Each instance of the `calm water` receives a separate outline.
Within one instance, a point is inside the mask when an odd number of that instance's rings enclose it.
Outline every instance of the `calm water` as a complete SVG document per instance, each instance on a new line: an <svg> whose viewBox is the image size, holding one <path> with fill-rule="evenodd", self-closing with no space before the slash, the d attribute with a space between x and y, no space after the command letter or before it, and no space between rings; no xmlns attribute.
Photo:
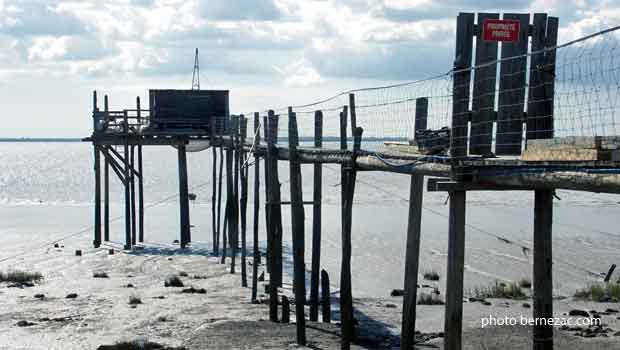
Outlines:
<svg viewBox="0 0 620 350"><path fill-rule="evenodd" d="M92 223L93 176L92 146L80 143L0 143L0 259L50 240L88 228ZM402 288L409 185L409 176L381 173L359 173L355 196L353 232L353 283L355 296L387 296L392 288ZM468 193L467 222L473 226L467 228L466 274L465 281L467 289L489 284L497 280L514 280L531 276L531 253L521 247L532 247L533 193ZM569 294L592 279L588 272L602 273L613 263L617 263L620 246L620 232L617 228L618 196L565 191L557 191L561 200L555 202L554 251L554 285L558 294ZM176 194L178 190L176 150L170 147L146 147L144 153L144 167L146 214L146 240L151 243L168 244L178 237L179 212ZM436 270L441 276L441 288L444 284L447 243L446 194L425 192L420 271ZM338 166L324 165L322 265L330 272L332 283L338 285L340 241L340 175ZM197 200L190 206L195 246L210 245L211 227L211 150L188 154L190 191L197 194ZM111 182L112 218L122 213L123 191L118 180L114 178ZM303 166L304 200L312 200L312 166ZM289 170L286 163L281 162L280 173L283 200L289 198ZM312 208L306 207L306 247L308 268L310 263ZM285 206L283 211L286 251L290 250L290 213ZM116 220L112 226L112 239L120 243L124 237L122 223ZM248 229L252 227L253 181L250 181ZM261 245L264 246L264 212L261 204ZM5 267L19 264L18 258L1 263ZM90 241L91 229L80 236ZM508 239L515 244L500 241L494 235ZM289 257L286 269L292 270ZM265 189L261 186L261 203Z"/></svg>

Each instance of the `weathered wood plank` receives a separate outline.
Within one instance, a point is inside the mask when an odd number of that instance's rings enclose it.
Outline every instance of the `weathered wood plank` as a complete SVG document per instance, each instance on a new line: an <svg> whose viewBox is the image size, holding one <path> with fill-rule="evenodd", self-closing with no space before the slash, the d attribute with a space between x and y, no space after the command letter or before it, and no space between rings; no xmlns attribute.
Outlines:
<svg viewBox="0 0 620 350"><path fill-rule="evenodd" d="M544 53L540 50L544 49L546 38L547 15L542 13L536 13L533 20L532 43L531 50L533 53L530 60L530 74L529 91L527 113L527 124L526 139L537 139L544 138L545 130L538 129L543 125L541 121L545 116L545 105L548 101L548 97L545 96L544 63Z"/></svg>
<svg viewBox="0 0 620 350"><path fill-rule="evenodd" d="M474 13L460 13L457 19L455 60L454 65L455 72L453 78L453 103L452 124L450 148L451 155L456 158L467 156L467 144L468 130L471 71L468 69L471 67L473 38L474 32Z"/></svg>
<svg viewBox="0 0 620 350"><path fill-rule="evenodd" d="M482 66L475 69L472 102L471 131L469 149L469 154L485 155L490 154L492 149L492 144L495 96L496 84L496 78L497 64L491 64ZM495 13L479 13L476 36L476 44L475 65L479 66L489 62L497 61L498 55L498 43L495 41L485 41L483 35L483 24L486 19L499 19L499 14Z"/></svg>
<svg viewBox="0 0 620 350"><path fill-rule="evenodd" d="M510 13L502 15L504 19L518 20L520 24L519 39L516 43L502 42L502 61L500 65L500 72L497 131L495 154L500 155L521 155L523 131L525 94L527 87L526 83L527 69L527 57L523 55L527 53L529 38L529 28L530 14L514 14Z"/></svg>

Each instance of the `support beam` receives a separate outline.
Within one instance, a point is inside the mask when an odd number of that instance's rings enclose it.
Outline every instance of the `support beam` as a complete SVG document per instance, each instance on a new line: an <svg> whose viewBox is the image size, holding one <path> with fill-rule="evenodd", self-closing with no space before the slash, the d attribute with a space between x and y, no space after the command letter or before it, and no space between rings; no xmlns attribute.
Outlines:
<svg viewBox="0 0 620 350"><path fill-rule="evenodd" d="M279 197L280 187L277 169L277 161L274 156L277 131L277 118L273 111L268 111L268 126L267 141L268 145L266 167L267 174L266 181L268 188L267 201L269 202L268 207L268 236L271 240L269 247L269 255L268 260L270 276L269 279L270 319L273 323L278 321L278 288L280 285L280 280L278 275L281 259L280 250L278 249L277 226L278 208L274 203L281 201Z"/></svg>
<svg viewBox="0 0 620 350"><path fill-rule="evenodd" d="M401 338L401 349L409 349L413 347L415 343L415 336L417 291L421 229L421 223L423 199L423 193L424 175L411 175L409 207L406 248L405 274L404 281L404 293ZM428 101L426 98L418 98L416 101L416 106L414 128L414 137L421 131L427 129Z"/></svg>
<svg viewBox="0 0 620 350"><path fill-rule="evenodd" d="M129 149L128 138L127 136L129 131L128 126L128 116L126 110L124 113L124 125L125 141L123 151L124 174L123 175L124 179L125 201L125 244L124 249L128 250L132 249L131 221L130 193L130 174L129 153ZM107 149L114 151L111 147Z"/></svg>
<svg viewBox="0 0 620 350"><path fill-rule="evenodd" d="M247 278L247 268L246 263L247 247L246 243L247 209L248 183L248 169L246 161L246 154L242 146L245 141L247 134L247 119L241 114L240 123L240 140L237 151L241 155L239 156L241 184L241 193L239 201L240 209L241 235L241 279L242 287L248 287Z"/></svg>
<svg viewBox="0 0 620 350"><path fill-rule="evenodd" d="M190 231L189 205L188 190L188 178L187 169L186 148L185 144L178 146L178 160L180 204L180 242L181 248L186 248L187 244L191 242Z"/></svg>
<svg viewBox="0 0 620 350"><path fill-rule="evenodd" d="M131 205L131 221L132 241L132 245L136 245L137 241L136 202L135 174L132 170L130 173L130 185L131 199L130 197ZM130 148L130 165L131 169L135 169L135 146L131 145Z"/></svg>
<svg viewBox="0 0 620 350"><path fill-rule="evenodd" d="M140 243L144 242L144 194L143 171L143 167L142 146L140 142L137 147L138 155L138 171L139 175L138 180L138 215L139 221L138 236L138 240ZM137 119L140 126L142 125L141 113L141 109L140 98L138 97L136 98L137 110Z"/></svg>
<svg viewBox="0 0 620 350"><path fill-rule="evenodd" d="M215 144L217 124L217 120L215 116L212 116L210 122L210 138L211 142L212 154L212 193L212 245L213 253L215 256L219 255L217 212L216 204L217 200L217 148Z"/></svg>
<svg viewBox="0 0 620 350"><path fill-rule="evenodd" d="M310 304L310 311L309 320L316 322L318 319L319 290L320 263L321 251L321 242L322 208L321 204L322 198L322 164L317 163L313 165L314 169L313 178L314 183L313 190L313 197L312 250L311 273ZM315 111L315 118L314 145L317 148L322 148L323 116L321 111Z"/></svg>
<svg viewBox="0 0 620 350"><path fill-rule="evenodd" d="M222 193L223 181L224 159L224 151L223 140L220 140L221 144L219 148L219 157L220 161L219 164L218 187L217 212L216 243L217 250L219 253L220 241L221 237L225 235L225 230L221 232L221 213ZM225 256L225 244L223 244L222 249L222 260ZM216 160L214 157L214 163ZM222 131L224 128L222 126Z"/></svg>
<svg viewBox="0 0 620 350"><path fill-rule="evenodd" d="M445 335L444 342L444 346L445 350L461 350L462 346L462 315L463 293L464 260L465 246L465 223L466 191L456 191L450 193L449 232L447 274L446 297L444 331Z"/></svg>
<svg viewBox="0 0 620 350"><path fill-rule="evenodd" d="M100 159L100 151L97 145L93 143L94 157L94 163L95 185L95 194L94 217L95 215L94 239L93 244L95 248L99 248L101 244L101 182Z"/></svg>
<svg viewBox="0 0 620 350"><path fill-rule="evenodd" d="M401 349L411 349L415 342L416 307L420 243L424 176L420 175L412 175L411 178L408 222L406 248L405 274L404 281L404 294L401 337Z"/></svg>
<svg viewBox="0 0 620 350"><path fill-rule="evenodd" d="M110 238L109 234L110 230L109 225L110 221L109 202L109 168L110 166L108 158L109 156L108 152L107 147L103 147L101 151L104 155L104 241L109 242ZM109 102L108 97L106 94L104 97L104 110L106 113L106 117L109 110Z"/></svg>
<svg viewBox="0 0 620 350"><path fill-rule="evenodd" d="M109 194L110 191L109 186L109 170L110 166L107 152L108 152L106 147L102 151L104 154L104 241L109 243L110 238L109 234L110 230L109 223L110 225Z"/></svg>
<svg viewBox="0 0 620 350"><path fill-rule="evenodd" d="M259 221L260 199L260 156L256 153L254 153L254 190L253 231L253 254L252 289L251 300L254 304L257 300L257 288L258 266L260 263L259 236ZM260 142L260 117L259 113L254 113L254 130L255 136L253 142L255 150Z"/></svg>
<svg viewBox="0 0 620 350"><path fill-rule="evenodd" d="M330 283L329 276L326 270L321 270L321 299L322 321L324 323L331 323L331 302Z"/></svg>
<svg viewBox="0 0 620 350"><path fill-rule="evenodd" d="M296 159L296 148L298 144L298 133L296 116L291 107L289 107L288 112L289 126L288 124L289 133L288 137L289 147L292 153L292 158L289 163L290 169L291 222L293 249L294 277L294 281L293 285L295 297L295 305L297 344L306 346L305 318L304 312L306 296L305 279L305 263L304 258L305 254L304 229L304 215L302 186L301 165Z"/></svg>
<svg viewBox="0 0 620 350"><path fill-rule="evenodd" d="M239 173L240 169L239 138L239 117L235 116L231 116L232 130L231 136L232 142L232 146L231 153L233 157L233 184L229 222L229 230L230 234L229 238L229 242L231 249L231 256L230 273L233 274L236 272L236 258L239 247Z"/></svg>
<svg viewBox="0 0 620 350"><path fill-rule="evenodd" d="M533 317L536 319L549 319L553 318L553 299L552 260L552 233L553 211L553 196L554 192L550 190L536 190L535 195L534 221L533 254ZM553 350L553 325L534 325L533 332L533 350Z"/></svg>

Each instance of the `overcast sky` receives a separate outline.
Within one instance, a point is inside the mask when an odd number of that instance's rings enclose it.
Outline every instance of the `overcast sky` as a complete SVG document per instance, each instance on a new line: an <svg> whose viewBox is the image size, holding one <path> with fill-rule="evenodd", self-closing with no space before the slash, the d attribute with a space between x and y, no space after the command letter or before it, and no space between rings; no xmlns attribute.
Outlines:
<svg viewBox="0 0 620 350"><path fill-rule="evenodd" d="M202 88L231 89L231 108L235 112L246 112L315 100L342 90L404 80L411 80L449 71L453 58L455 18L459 11L544 12L560 17L560 43L620 23L620 0L257 0L94 0L90 1L0 0L0 107L3 113L0 137L17 136L80 137L91 132L91 91L95 89L110 94L112 108L130 108L139 94L146 101L148 88L191 88L194 48L200 48L201 78Z"/></svg>

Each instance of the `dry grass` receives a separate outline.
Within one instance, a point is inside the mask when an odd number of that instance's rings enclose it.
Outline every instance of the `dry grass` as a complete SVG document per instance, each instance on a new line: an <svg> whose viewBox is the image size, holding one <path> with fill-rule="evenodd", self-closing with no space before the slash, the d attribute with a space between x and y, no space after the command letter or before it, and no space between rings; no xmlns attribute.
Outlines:
<svg viewBox="0 0 620 350"><path fill-rule="evenodd" d="M474 288L472 293L475 298L480 299L492 298L522 300L527 298L527 296L520 285L517 283L512 282L508 284L495 282L495 285L488 287L480 287Z"/></svg>
<svg viewBox="0 0 620 350"><path fill-rule="evenodd" d="M139 296L135 295L131 295L129 298L129 304L131 305L135 305L142 304L141 298Z"/></svg>
<svg viewBox="0 0 620 350"><path fill-rule="evenodd" d="M0 272L0 282L11 282L18 283L33 282L37 282L43 279L43 275L38 272L31 272L15 270L15 271L4 272Z"/></svg>
<svg viewBox="0 0 620 350"><path fill-rule="evenodd" d="M585 300L590 300L599 302L606 301L616 302L620 301L620 284L614 283L594 283L583 289L577 290L574 295L575 298Z"/></svg>
<svg viewBox="0 0 620 350"><path fill-rule="evenodd" d="M521 288L523 288L530 289L532 286L532 281L526 278L522 278L518 283Z"/></svg>

